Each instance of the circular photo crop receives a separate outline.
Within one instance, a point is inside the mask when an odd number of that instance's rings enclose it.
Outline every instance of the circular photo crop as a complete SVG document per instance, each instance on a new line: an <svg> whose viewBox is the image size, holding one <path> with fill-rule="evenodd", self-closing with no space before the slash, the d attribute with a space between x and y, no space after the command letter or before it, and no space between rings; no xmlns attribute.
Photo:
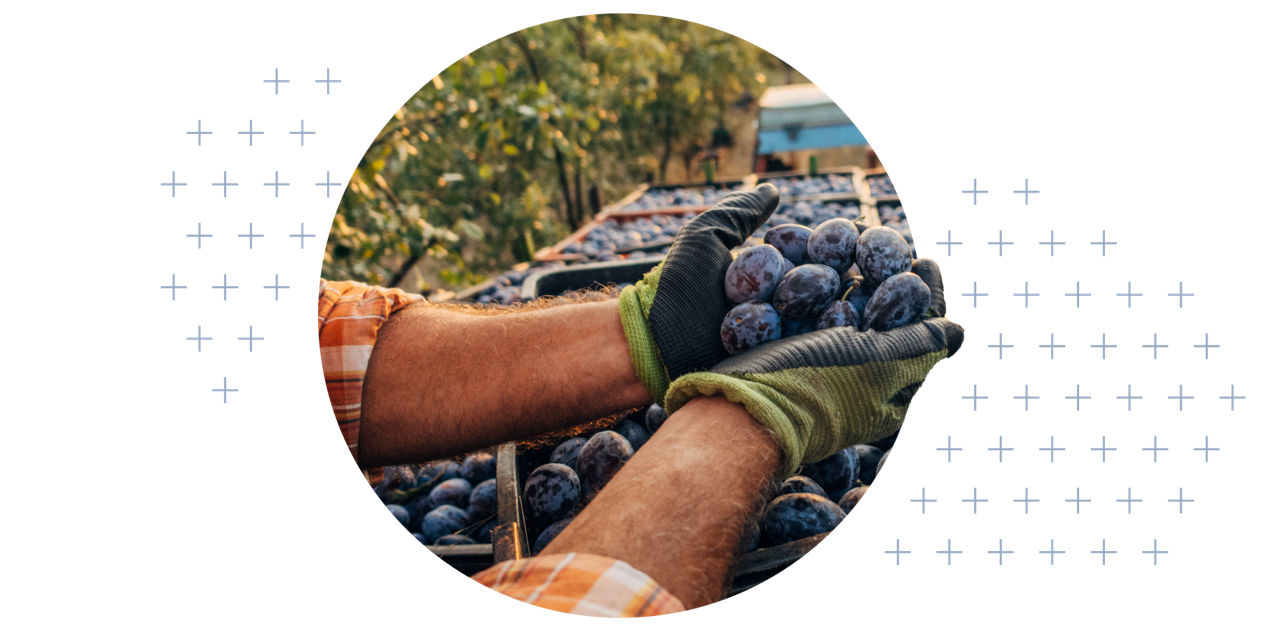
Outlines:
<svg viewBox="0 0 1280 635"><path fill-rule="evenodd" d="M883 470L909 403L930 367L959 347L959 328L945 321L938 265L918 257L895 187L857 127L824 92L780 59L730 34L685 21L642 14L578 16L531 27L497 39L429 78L374 138L341 200L325 251L320 298L320 346L333 409L346 441L375 493L406 532L454 568L505 595L549 609L606 616L645 616L694 608L752 588L796 561L847 520Z"/></svg>

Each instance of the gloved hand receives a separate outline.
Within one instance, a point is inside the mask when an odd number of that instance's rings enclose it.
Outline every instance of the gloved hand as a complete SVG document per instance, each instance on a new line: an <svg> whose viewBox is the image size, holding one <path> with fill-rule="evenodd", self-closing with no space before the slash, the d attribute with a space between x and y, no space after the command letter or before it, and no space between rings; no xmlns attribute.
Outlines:
<svg viewBox="0 0 1280 635"><path fill-rule="evenodd" d="M934 364L956 353L963 341L963 328L946 319L941 277L936 262L918 259L912 269L928 283L933 295L928 319L886 332L860 331L850 327L824 329L765 344L722 361L707 372L692 372L673 381L666 396L666 409L672 413L694 397L720 395L744 406L756 421L771 431L783 451L783 474L794 472L801 464L821 460L839 449L885 437L900 429L910 401Z"/></svg>
<svg viewBox="0 0 1280 635"><path fill-rule="evenodd" d="M624 290L619 298L619 311L634 370L656 403L662 404L671 380L690 372L708 369L727 356L719 335L720 324L731 307L725 295L723 277L732 259L730 250L744 242L773 212L780 198L776 188L770 184L762 184L752 191L733 193L686 225L679 233L666 258L633 286Z"/></svg>

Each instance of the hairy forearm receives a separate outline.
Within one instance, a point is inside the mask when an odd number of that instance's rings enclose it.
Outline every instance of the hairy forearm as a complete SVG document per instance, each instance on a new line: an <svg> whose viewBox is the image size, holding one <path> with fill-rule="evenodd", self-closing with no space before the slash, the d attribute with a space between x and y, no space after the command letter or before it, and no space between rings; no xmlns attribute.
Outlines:
<svg viewBox="0 0 1280 635"><path fill-rule="evenodd" d="M520 312L464 313L429 307L407 309L394 314L382 328L368 366L363 399L359 457L362 467L416 462L451 455L541 433L645 404L647 392L635 376L618 315L616 299Z"/></svg>
<svg viewBox="0 0 1280 635"><path fill-rule="evenodd" d="M743 408L720 397L693 399L673 415L561 534L549 544L544 553L583 552L619 559L646 573L690 608L721 600L744 525L761 511L764 493L781 462L780 448L767 431L754 421Z"/></svg>

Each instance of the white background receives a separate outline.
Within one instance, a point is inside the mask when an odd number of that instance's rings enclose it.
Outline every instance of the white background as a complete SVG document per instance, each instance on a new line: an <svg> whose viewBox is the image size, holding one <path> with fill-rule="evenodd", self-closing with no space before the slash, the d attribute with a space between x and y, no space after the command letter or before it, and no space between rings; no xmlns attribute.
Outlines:
<svg viewBox="0 0 1280 635"><path fill-rule="evenodd" d="M609 629L810 628L924 630L1262 630L1274 592L1276 516L1270 497L1276 439L1272 384L1277 143L1274 14L1250 5L1072 3L1050 10L1019 4L883 3L579 3L485 3L367 5L316 3L280 9L259 2L112 8L95 5L10 9L3 26L4 270L8 281L4 319L3 618L15 631L116 630L146 631L305 630L331 632ZM963 355L939 366L918 398L887 471L850 520L815 552L759 589L703 609L665 618L601 623L525 607L468 582L418 546L370 494L332 424L316 354L312 292L335 203L311 185L327 170L344 182L372 137L407 96L456 59L499 36L545 20L606 10L662 13L724 29L781 57L828 91L860 127L894 177L923 253L939 257L947 274L953 318L969 330ZM1086 449L1102 433L1122 449L1102 467ZM1074 346L1050 363L1037 347L1051 330ZM1103 330L1123 346L1105 363L1088 347ZM1175 447L1155 466L1139 447L1155 434ZM1078 279L1096 294L1078 312L1062 294ZM1140 346L1157 330L1174 346L1156 363ZM1188 347L1206 331L1222 346L1206 364ZM1129 383L1148 396L1132 414L1112 398ZM1062 399L1078 382L1096 395L1077 415ZM1165 397L1181 382L1199 391L1182 414ZM1098 501L1077 517L1063 501L1077 486ZM1029 515L1008 501L1026 486L1045 500ZM278 200L260 185L276 169L294 183ZM1207 433L1221 449L1207 465L1188 449ZM228 168L243 184L223 200L210 185ZM1128 516L1114 501L1128 486L1149 500ZM1011 398L1026 382L1043 397L1028 414ZM1248 397L1233 414L1215 397L1233 383ZM1165 500L1183 485L1198 500L1181 516ZM236 134L251 117L267 133L249 150ZM985 451L1001 433L1017 449L1001 464ZM958 397L976 383L991 396L976 413ZM1038 451L1051 434L1070 449L1050 465ZM1148 294L1128 310L1114 294L1130 281ZM956 294L975 281L992 294L975 308ZM1197 295L1180 311L1166 295L1181 280ZM186 237L198 221L218 235L198 251ZM199 355L186 339L199 323L216 338ZM1120 553L1103 568L1088 553L1103 538ZM935 245L950 228L966 244L947 259ZM1052 260L1039 245L1051 229L1069 244ZM292 288L274 303L262 288L276 272ZM1044 294L1028 310L1012 295L1026 281ZM302 148L287 134L303 118L318 133ZM172 170L191 184L175 198L158 185ZM328 99L313 82L328 66L341 81ZM978 515L958 501L975 487L991 501ZM1171 553L1154 566L1138 553L1154 538ZM1017 550L1001 568L987 553L999 538ZM198 119L215 132L199 149L185 133ZM210 288L224 273L241 286L225 302ZM925 485L940 502L925 515L910 502ZM935 552L950 538L965 551L949 568ZM1025 177L1041 192L1026 206L1011 192ZM276 97L262 81L277 67L291 80ZM1038 553L1052 539L1068 552L1051 568ZM251 251L236 237L250 223L267 237ZM897 539L914 552L898 567L883 552ZM160 288L172 273L189 286L174 302ZM990 192L976 207L960 192L975 179ZM1016 243L1000 258L986 244L1001 230ZM949 434L965 449L948 464L937 450ZM225 406L212 390L226 375L239 389ZM1104 259L1089 243L1104 230L1117 244ZM238 340L250 324L264 337L251 355ZM285 238L302 224L318 236L303 248ZM1016 346L1000 361L988 345L1001 333Z"/></svg>

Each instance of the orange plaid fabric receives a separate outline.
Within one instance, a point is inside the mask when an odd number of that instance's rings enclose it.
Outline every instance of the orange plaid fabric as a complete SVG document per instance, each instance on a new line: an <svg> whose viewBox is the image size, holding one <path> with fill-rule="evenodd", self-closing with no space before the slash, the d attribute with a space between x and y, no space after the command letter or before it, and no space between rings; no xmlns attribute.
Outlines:
<svg viewBox="0 0 1280 635"><path fill-rule="evenodd" d="M332 407L343 436L353 456L357 454L361 413L361 404L365 373L380 328L393 312L414 304L427 302L421 295L348 281L331 282L320 279L318 326L322 367Z"/></svg>
<svg viewBox="0 0 1280 635"><path fill-rule="evenodd" d="M605 617L643 617L684 611L684 605L647 575L620 561L605 557L582 553L544 555L500 563L473 576L476 581L517 600L545 608L568 613Z"/></svg>

